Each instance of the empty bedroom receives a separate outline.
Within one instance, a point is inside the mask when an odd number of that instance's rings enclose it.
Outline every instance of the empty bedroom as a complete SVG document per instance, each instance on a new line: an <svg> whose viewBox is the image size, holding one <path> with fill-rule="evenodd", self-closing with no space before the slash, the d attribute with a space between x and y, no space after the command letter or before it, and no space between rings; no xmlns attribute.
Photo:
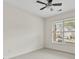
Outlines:
<svg viewBox="0 0 79 59"><path fill-rule="evenodd" d="M3 58L6 59L75 59L75 0L4 0L3 6L4 10L2 11L4 11L3 28L4 28L3 33L4 34L3 37L4 38L3 41Z"/></svg>

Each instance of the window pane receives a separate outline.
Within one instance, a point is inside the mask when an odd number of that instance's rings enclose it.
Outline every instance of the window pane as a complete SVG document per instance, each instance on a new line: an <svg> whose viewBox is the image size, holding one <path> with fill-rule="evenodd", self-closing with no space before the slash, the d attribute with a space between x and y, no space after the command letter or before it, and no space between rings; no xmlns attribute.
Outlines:
<svg viewBox="0 0 79 59"><path fill-rule="evenodd" d="M63 30L63 22L62 21L60 22L56 22L56 31L58 31L62 32Z"/></svg>
<svg viewBox="0 0 79 59"><path fill-rule="evenodd" d="M75 29L75 20L73 19L69 19L71 20L65 20L64 23L64 31L74 31Z"/></svg>
<svg viewBox="0 0 79 59"><path fill-rule="evenodd" d="M56 32L56 41L58 42L62 42L63 38L63 32L58 32L60 31Z"/></svg>
<svg viewBox="0 0 79 59"><path fill-rule="evenodd" d="M67 42L75 42L75 32L64 32L64 41Z"/></svg>

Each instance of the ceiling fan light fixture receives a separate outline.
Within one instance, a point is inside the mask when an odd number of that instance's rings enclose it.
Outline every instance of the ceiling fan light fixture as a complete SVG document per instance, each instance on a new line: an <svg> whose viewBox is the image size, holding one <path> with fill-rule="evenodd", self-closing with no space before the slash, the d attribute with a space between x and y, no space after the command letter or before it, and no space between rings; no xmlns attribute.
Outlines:
<svg viewBox="0 0 79 59"><path fill-rule="evenodd" d="M62 9L57 10L60 11L62 11Z"/></svg>
<svg viewBox="0 0 79 59"><path fill-rule="evenodd" d="M50 8L50 11L53 11L53 8Z"/></svg>

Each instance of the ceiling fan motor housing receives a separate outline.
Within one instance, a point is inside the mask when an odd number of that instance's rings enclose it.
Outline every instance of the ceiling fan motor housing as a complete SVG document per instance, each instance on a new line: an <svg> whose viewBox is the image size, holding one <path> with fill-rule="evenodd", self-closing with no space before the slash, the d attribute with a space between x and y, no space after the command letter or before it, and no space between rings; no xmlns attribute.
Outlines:
<svg viewBox="0 0 79 59"><path fill-rule="evenodd" d="M46 0L49 2L47 3L52 3L52 0Z"/></svg>

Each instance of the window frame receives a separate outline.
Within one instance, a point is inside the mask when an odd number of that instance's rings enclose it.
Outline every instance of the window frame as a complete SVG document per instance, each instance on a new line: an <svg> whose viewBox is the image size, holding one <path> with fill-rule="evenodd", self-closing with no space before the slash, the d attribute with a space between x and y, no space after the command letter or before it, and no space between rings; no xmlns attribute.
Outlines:
<svg viewBox="0 0 79 59"><path fill-rule="evenodd" d="M55 40L53 37L53 42L56 43L75 43L75 39L74 37L74 42L65 42L64 33L67 32L74 32L74 36L75 34L75 29L74 27L74 31L64 31L64 21L73 19L75 23L75 18L65 18L65 19L57 21L55 21L53 27L55 25L53 32L54 33L53 36L55 33ZM56 23L58 22L62 22L63 24L63 29L62 27L63 31L63 34L62 32L63 37L62 38L62 42L57 42L56 39L56 31L57 33L56 28Z"/></svg>

